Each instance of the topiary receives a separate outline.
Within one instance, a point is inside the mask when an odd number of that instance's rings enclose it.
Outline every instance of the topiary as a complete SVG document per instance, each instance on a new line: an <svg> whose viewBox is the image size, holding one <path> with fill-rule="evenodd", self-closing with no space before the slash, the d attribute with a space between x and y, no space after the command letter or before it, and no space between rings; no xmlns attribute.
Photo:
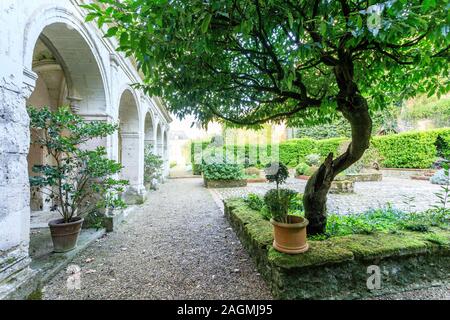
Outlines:
<svg viewBox="0 0 450 320"><path fill-rule="evenodd" d="M296 175L300 176L301 175L305 175L305 173L310 167L309 165L303 162L299 164L298 165L295 169L296 171Z"/></svg>
<svg viewBox="0 0 450 320"><path fill-rule="evenodd" d="M269 182L275 182L278 190L279 186L279 185L285 182L289 176L289 172L288 169L283 163L279 162L272 162L267 165L264 170L265 170L266 178Z"/></svg>

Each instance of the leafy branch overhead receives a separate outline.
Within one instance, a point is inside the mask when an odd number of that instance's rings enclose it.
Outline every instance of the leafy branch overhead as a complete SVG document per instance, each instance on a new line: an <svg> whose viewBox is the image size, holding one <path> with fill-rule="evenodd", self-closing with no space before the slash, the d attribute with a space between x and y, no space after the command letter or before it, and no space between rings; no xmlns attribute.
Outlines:
<svg viewBox="0 0 450 320"><path fill-rule="evenodd" d="M163 96L173 111L181 117L194 113L205 125L210 119L221 118L240 125L256 125L269 121L288 119L291 124L306 124L331 121L339 109L337 102L342 94L342 81L353 80L357 85L357 89L367 98L372 109L382 108L391 102L422 92L439 95L448 91L449 25L448 2L436 0L416 1L400 0L396 1L260 0L171 1L165 0L101 0L83 7L89 10L88 20L97 19L99 26L107 22L110 27L106 35L119 38L119 50L135 57L146 78L144 88L150 94ZM345 69L344 78L340 75L340 69Z"/></svg>

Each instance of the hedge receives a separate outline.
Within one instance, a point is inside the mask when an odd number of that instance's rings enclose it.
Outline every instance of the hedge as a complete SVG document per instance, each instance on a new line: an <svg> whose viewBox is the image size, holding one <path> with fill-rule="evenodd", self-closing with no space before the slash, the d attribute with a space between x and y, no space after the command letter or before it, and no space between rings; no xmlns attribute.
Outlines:
<svg viewBox="0 0 450 320"><path fill-rule="evenodd" d="M430 168L437 157L437 151L435 143L438 136L441 136L447 144L444 154L450 154L450 128L432 130L417 132L408 132L397 134L382 136L376 136L371 139L372 146L377 149L380 155L383 159L381 165L388 168L416 168L421 169ZM339 148L343 143L348 142L348 138L335 138L316 140L309 138L302 138L300 139L292 139L281 143L275 146L279 147L279 160L290 167L295 167L300 163L305 161L305 157L310 154L315 153L320 155L323 159L331 152L335 155L339 153ZM232 147L209 147L209 142L201 141L202 151L213 151L218 152L218 149L227 150L230 159L245 164L245 159L249 157L250 146L255 147L257 163L248 163L248 166L263 166L272 160L277 160L272 158L270 145L267 153L262 151L267 149L265 145L240 145ZM200 168L192 161L193 169L196 174L200 174ZM195 158L193 143L191 145L191 160Z"/></svg>
<svg viewBox="0 0 450 320"><path fill-rule="evenodd" d="M438 129L434 130L417 132L407 132L393 135L377 136L372 138L372 144L378 151L383 159L382 166L389 168L416 168L423 169L430 168L437 157L437 150L435 144L436 140L439 134L450 146L450 129Z"/></svg>

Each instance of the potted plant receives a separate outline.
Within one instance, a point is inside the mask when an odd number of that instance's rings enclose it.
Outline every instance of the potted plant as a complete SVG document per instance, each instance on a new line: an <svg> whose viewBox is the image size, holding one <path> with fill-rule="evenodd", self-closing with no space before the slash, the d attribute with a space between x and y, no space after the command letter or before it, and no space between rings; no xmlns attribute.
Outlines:
<svg viewBox="0 0 450 320"><path fill-rule="evenodd" d="M291 200L299 194L291 189L280 189L279 185L285 182L288 176L288 170L286 166L281 163L271 163L265 168L267 181L276 182L276 189L269 190L264 197L264 201L272 217L270 220L274 228L274 236L273 247L278 251L290 254L296 254L306 252L309 247L306 238L306 228L308 224L308 220L303 217L289 214L289 209L291 204Z"/></svg>
<svg viewBox="0 0 450 320"><path fill-rule="evenodd" d="M107 158L105 147L98 147L93 150L86 150L81 147L91 139L105 137L115 132L119 126L98 121L86 122L79 116L72 114L68 107L63 107L53 112L46 108L38 109L30 107L28 111L30 118L30 128L36 132L36 139L30 142L40 146L46 153L46 163L32 166L33 171L36 175L30 176L30 185L37 188L42 193L46 195L46 202L51 202L51 210L59 212L62 218L50 221L49 224L55 252L66 252L75 248L84 219L86 215L102 208L120 208L126 206L119 196L128 182L124 180L117 180L113 178L122 168L120 164Z"/></svg>
<svg viewBox="0 0 450 320"><path fill-rule="evenodd" d="M152 148L153 149L151 145L146 145L144 152L144 180L145 186L149 189L156 190L158 187L158 182L161 180L163 171L163 161L161 157L153 154Z"/></svg>

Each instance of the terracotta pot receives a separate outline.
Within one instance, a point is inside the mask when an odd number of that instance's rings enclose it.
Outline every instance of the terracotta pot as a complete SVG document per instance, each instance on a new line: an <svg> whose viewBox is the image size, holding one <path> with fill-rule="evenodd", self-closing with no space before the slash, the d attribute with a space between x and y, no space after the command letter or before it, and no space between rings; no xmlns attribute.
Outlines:
<svg viewBox="0 0 450 320"><path fill-rule="evenodd" d="M309 222L306 218L295 216L288 216L291 223L281 223L271 219L271 223L273 224L274 228L274 238L273 247L278 251L285 253L292 254L296 254L305 252L308 250L309 246L307 242L306 232L306 228Z"/></svg>
<svg viewBox="0 0 450 320"><path fill-rule="evenodd" d="M64 223L64 219L56 219L49 222L49 226L51 233L54 248L54 252L59 253L67 252L72 250L76 247L78 238L84 219L79 217L74 217L70 223Z"/></svg>

